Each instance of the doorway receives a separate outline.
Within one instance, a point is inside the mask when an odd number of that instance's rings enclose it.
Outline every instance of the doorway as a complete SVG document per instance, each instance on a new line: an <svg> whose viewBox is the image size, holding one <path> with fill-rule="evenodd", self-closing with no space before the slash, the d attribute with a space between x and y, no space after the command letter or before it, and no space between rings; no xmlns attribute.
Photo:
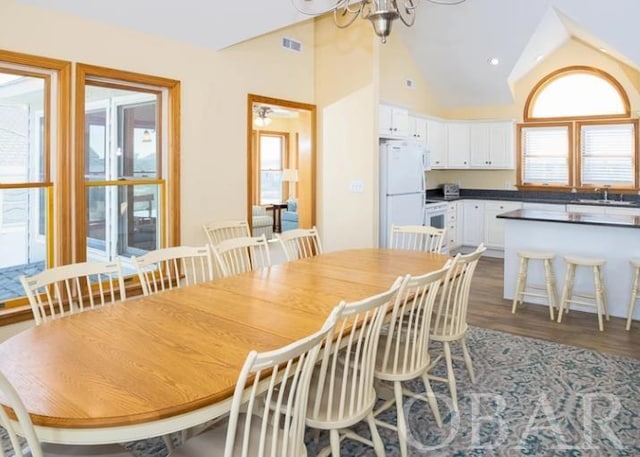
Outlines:
<svg viewBox="0 0 640 457"><path fill-rule="evenodd" d="M247 171L247 211L249 223L254 236L264 233L269 239L276 233L299 228L309 228L315 225L316 199L315 191L316 169L316 109L315 105L257 95L248 94L247 134Z"/></svg>

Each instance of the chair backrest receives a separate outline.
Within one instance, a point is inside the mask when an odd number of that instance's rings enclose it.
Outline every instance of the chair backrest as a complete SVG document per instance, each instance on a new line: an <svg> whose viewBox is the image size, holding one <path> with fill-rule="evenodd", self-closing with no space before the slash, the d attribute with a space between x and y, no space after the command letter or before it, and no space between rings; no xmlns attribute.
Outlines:
<svg viewBox="0 0 640 457"><path fill-rule="evenodd" d="M440 229L429 226L407 225L404 226L392 225L389 247L397 249L404 249L429 252L437 253L441 253L445 233L445 229Z"/></svg>
<svg viewBox="0 0 640 457"><path fill-rule="evenodd" d="M450 266L450 261L442 269L419 276L408 276L395 298L386 334L380 344L377 368L385 373L400 374L419 374L429 365L430 361L428 350L431 318L434 304L440 290L441 284Z"/></svg>
<svg viewBox="0 0 640 457"><path fill-rule="evenodd" d="M211 251L208 245L201 247L193 247L185 246L165 248L149 252L139 257L131 257L137 268L139 279L145 296L162 291L213 280L214 276L214 269Z"/></svg>
<svg viewBox="0 0 640 457"><path fill-rule="evenodd" d="M4 408L0 407L0 427L4 428L9 441L8 445L9 447L10 455L17 457L43 457L41 446L36 434L30 417L24 405L17 392L3 373L0 373L0 391L4 399L4 404L12 409L18 421L20 436L25 440L30 452L24 452L23 448L23 444L17 434L14 424L9 418ZM4 449L5 445L4 440L0 439L0 456L5 457Z"/></svg>
<svg viewBox="0 0 640 457"><path fill-rule="evenodd" d="M230 457L237 455L249 456L298 457L306 454L304 439L306 412L311 377L321 344L333 329L344 307L342 304L334 309L320 331L308 337L277 350L263 353L251 352L244 365L238 379L231 405L224 457ZM266 392L261 392L260 386L266 386Z"/></svg>
<svg viewBox="0 0 640 457"><path fill-rule="evenodd" d="M318 232L315 226L309 229L296 229L286 231L280 234L276 234L276 237L279 241L283 249L287 261L297 260L322 254L322 248Z"/></svg>
<svg viewBox="0 0 640 457"><path fill-rule="evenodd" d="M214 256L220 270L224 276L229 276L262 268L271 267L271 262L268 244L264 234L259 237L246 237L231 239L222 242L213 247Z"/></svg>
<svg viewBox="0 0 640 457"><path fill-rule="evenodd" d="M405 279L400 277L394 283L391 288L380 294L355 302L345 304L342 314L322 352L322 362L317 377L317 389L314 395L309 399L311 403L307 415L308 419L339 421L347 420L363 413L368 407L372 408L376 400L376 395L373 384L376 357L380 332L389 304Z"/></svg>
<svg viewBox="0 0 640 457"><path fill-rule="evenodd" d="M40 325L44 322L78 312L126 299L124 284L119 260L107 263L89 262L66 265L49 269L29 277L23 276L20 279L32 309L36 325Z"/></svg>
<svg viewBox="0 0 640 457"><path fill-rule="evenodd" d="M221 221L204 224L203 227L212 248L221 242L230 239L242 237L251 237L249 226L247 220L235 220L233 221Z"/></svg>
<svg viewBox="0 0 640 457"><path fill-rule="evenodd" d="M464 333L467 328L466 321L470 287L478 261L487 248L481 243L474 252L465 255L459 254L452 260L448 273L443 282L442 292L432 319L432 334L444 339L449 338L454 339Z"/></svg>

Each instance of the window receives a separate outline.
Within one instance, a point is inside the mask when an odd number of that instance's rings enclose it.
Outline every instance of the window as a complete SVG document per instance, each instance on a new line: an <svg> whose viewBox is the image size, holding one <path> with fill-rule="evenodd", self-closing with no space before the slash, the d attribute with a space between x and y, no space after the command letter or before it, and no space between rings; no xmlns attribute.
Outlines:
<svg viewBox="0 0 640 457"><path fill-rule="evenodd" d="M520 187L580 188L609 187L624 190L636 189L638 184L636 165L638 158L638 120L630 118L630 110L628 98L622 87L613 77L602 71L586 67L569 67L550 74L537 84L530 94L525 106L524 123L519 126L519 152L518 183Z"/></svg>
<svg viewBox="0 0 640 457"><path fill-rule="evenodd" d="M259 201L261 205L273 204L283 202L285 193L283 179L283 169L286 168L287 156L287 136L284 134L259 132L259 162L260 166L259 175Z"/></svg>

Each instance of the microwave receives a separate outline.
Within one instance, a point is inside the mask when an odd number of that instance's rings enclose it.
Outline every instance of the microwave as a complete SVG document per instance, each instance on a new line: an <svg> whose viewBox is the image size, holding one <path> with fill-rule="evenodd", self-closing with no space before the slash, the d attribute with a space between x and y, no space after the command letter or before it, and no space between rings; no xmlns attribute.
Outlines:
<svg viewBox="0 0 640 457"><path fill-rule="evenodd" d="M450 198L458 198L460 194L460 192L459 185L454 183L447 183L442 185L443 191L443 195L445 199Z"/></svg>

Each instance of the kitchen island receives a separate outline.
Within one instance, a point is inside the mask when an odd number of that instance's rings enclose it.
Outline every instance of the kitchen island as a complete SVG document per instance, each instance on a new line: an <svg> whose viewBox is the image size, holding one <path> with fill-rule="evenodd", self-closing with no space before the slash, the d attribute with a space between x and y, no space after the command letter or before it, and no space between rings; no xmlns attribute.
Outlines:
<svg viewBox="0 0 640 457"><path fill-rule="evenodd" d="M632 270L628 260L640 257L640 216L612 215L520 209L496 216L505 221L504 260L504 298L513 300L519 267L518 250L534 250L554 252L556 256L554 267L558 291L558 299L560 299L566 271L562 257L566 255L603 258L606 262L604 273L610 316L626 317L631 290ZM579 268L576 275L575 291L592 293L593 288L592 270ZM529 266L528 284L544 284L544 276L541 262L531 262ZM572 305L572 309L595 312L595 308ZM640 320L640 306L637 305L633 319ZM538 299L528 297L527 302L543 303Z"/></svg>

